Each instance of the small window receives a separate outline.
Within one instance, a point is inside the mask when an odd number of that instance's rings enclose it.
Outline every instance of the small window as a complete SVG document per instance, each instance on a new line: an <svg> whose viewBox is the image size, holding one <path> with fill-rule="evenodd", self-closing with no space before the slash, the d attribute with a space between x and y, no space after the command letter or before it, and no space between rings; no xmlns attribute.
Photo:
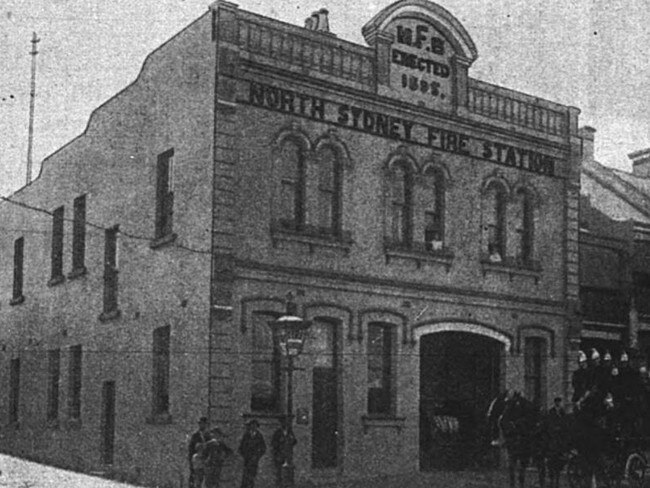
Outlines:
<svg viewBox="0 0 650 488"><path fill-rule="evenodd" d="M59 406L59 393L60 371L60 349L48 350L48 380L47 403L47 418L48 422L54 422L58 420Z"/></svg>
<svg viewBox="0 0 650 488"><path fill-rule="evenodd" d="M437 251L442 250L444 241L444 218L445 190L444 177L441 171L437 170L433 170L428 173L425 178L425 186L426 190L425 199L426 204L425 211L425 227L424 231L425 249L429 251Z"/></svg>
<svg viewBox="0 0 650 488"><path fill-rule="evenodd" d="M169 413L170 404L169 400L170 360L170 326L165 326L154 329L153 338L153 361L152 368L153 376L152 380L153 384L153 415L159 415Z"/></svg>
<svg viewBox="0 0 650 488"><path fill-rule="evenodd" d="M487 190L483 199L483 225L485 250L491 262L500 262L505 259L506 241L506 192L499 184L492 184Z"/></svg>
<svg viewBox="0 0 650 488"><path fill-rule="evenodd" d="M371 323L368 328L368 415L393 415L393 397L394 393L393 380L393 327L387 324Z"/></svg>
<svg viewBox="0 0 650 488"><path fill-rule="evenodd" d="M19 420L20 394L20 358L11 359L10 366L10 387L9 410L9 423L17 423Z"/></svg>
<svg viewBox="0 0 650 488"><path fill-rule="evenodd" d="M13 286L13 292L12 303L19 303L23 300L24 256L24 238L20 237L14 241L14 263Z"/></svg>
<svg viewBox="0 0 650 488"><path fill-rule="evenodd" d="M105 230L104 271L104 281L103 314L112 314L118 311L118 263L117 259L118 249L118 226Z"/></svg>
<svg viewBox="0 0 650 488"><path fill-rule="evenodd" d="M50 283L60 282L63 277L63 250L64 228L64 207L60 207L53 211L53 216L51 248L51 279Z"/></svg>
<svg viewBox="0 0 650 488"><path fill-rule="evenodd" d="M251 406L251 411L280 412L281 373L281 354L276 337L268 323L274 319L276 315L259 312L252 315L252 352L251 359L252 363Z"/></svg>
<svg viewBox="0 0 650 488"><path fill-rule="evenodd" d="M546 380L546 339L537 337L527 337L525 340L524 358L525 362L525 395L538 409L546 406L546 394L545 390Z"/></svg>
<svg viewBox="0 0 650 488"><path fill-rule="evenodd" d="M81 409L82 368L82 346L80 345L70 346L69 358L68 401L68 415L69 419L80 419Z"/></svg>
<svg viewBox="0 0 650 488"><path fill-rule="evenodd" d="M173 231L173 205L174 201L173 182L173 164L174 150L171 149L158 156L157 165L156 204L155 238L158 239L171 235Z"/></svg>
<svg viewBox="0 0 650 488"><path fill-rule="evenodd" d="M406 247L410 247L412 240L412 209L413 205L412 190L412 174L407 168L405 164L396 164L389 175L390 193L389 212L390 238L393 243L402 245Z"/></svg>
<svg viewBox="0 0 650 488"><path fill-rule="evenodd" d="M341 229L341 204L342 166L336 153L331 147L325 147L319 151L319 205L318 209L319 217L319 226L321 230L329 234L338 235Z"/></svg>
<svg viewBox="0 0 650 488"><path fill-rule="evenodd" d="M85 270L85 248L86 226L86 195L82 195L74 199L73 235L72 254L72 271L77 272Z"/></svg>
<svg viewBox="0 0 650 488"><path fill-rule="evenodd" d="M282 227L295 230L300 230L304 226L305 216L304 188L305 182L305 168L304 155L302 149L298 143L290 139L286 139L282 144L279 163L280 192L279 199L279 212L278 219Z"/></svg>

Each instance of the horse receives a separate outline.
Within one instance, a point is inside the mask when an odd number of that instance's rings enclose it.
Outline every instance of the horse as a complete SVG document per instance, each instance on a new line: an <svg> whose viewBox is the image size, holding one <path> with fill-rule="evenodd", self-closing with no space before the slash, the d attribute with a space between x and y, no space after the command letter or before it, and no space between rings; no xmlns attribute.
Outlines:
<svg viewBox="0 0 650 488"><path fill-rule="evenodd" d="M538 467L538 473L540 477L540 486L544 486L545 469L543 454L544 450L543 441L544 436L541 435L541 420L538 411L531 402L526 399L518 392L506 391L494 399L488 411L488 421L493 430L499 433L499 439L492 441L492 446L504 446L507 452L510 488L515 488L515 479L518 469L518 479L520 488L524 488L525 480L525 471L531 460L535 461Z"/></svg>

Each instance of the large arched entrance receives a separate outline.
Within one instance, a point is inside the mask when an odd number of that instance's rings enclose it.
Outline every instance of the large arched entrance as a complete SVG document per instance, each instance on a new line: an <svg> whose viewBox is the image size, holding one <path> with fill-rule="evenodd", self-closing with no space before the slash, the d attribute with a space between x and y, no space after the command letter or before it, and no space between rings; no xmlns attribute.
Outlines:
<svg viewBox="0 0 650 488"><path fill-rule="evenodd" d="M460 469L495 466L499 454L489 447L489 437L485 420L487 410L491 401L498 393L504 377L504 352L510 348L510 338L488 328L471 324L448 323L426 326L416 332L420 347L420 469L425 471L439 469Z"/></svg>

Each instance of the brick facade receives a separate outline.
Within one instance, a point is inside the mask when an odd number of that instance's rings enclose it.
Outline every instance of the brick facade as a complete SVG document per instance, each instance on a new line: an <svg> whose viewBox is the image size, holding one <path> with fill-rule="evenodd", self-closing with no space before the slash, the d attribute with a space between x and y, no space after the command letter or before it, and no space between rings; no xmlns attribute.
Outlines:
<svg viewBox="0 0 650 488"><path fill-rule="evenodd" d="M460 417L472 443L480 444L478 420L493 394L505 387L534 392L542 406L555 396L568 394L568 351L575 347L578 288L578 209L581 142L577 129L578 110L475 80L467 75L477 53L469 34L449 12L426 0L401 1L383 10L363 28L369 47L348 43L327 32L296 27L239 10L237 6L223 1L149 56L137 80L93 113L86 132L45 160L41 176L0 205L0 218L7 231L0 238L4 258L0 286L6 299L0 307L0 383L9 392L11 359L20 358L19 420L10 424L10 397L0 400L4 445L13 452L87 470L106 471L146 482L181 486L187 475L185 443L200 414L221 426L233 448L242 432L242 419L258 418L268 443L284 409L283 372L262 349L264 323L284 313L287 294L294 295L299 314L314 324L294 375L298 478L319 481L425 470L423 412ZM49 287L53 216L48 213L64 205L64 272L71 266L73 199L86 194L86 272ZM170 325L169 413L152 416L153 332ZM173 233L154 240L159 156L173 148ZM118 225L118 313L102 315L106 229ZM61 349L59 422L46 423L47 350ZM83 350L80 420L68 419L70 346ZM107 467L102 459L106 381L115 381L114 465ZM10 306L14 241L24 237L24 302ZM388 356L373 356L377 327L386 327ZM489 199L505 212L500 242ZM464 340L482 354L457 362ZM223 478L234 484L240 469L238 459L228 465ZM383 407L369 407L372 388L387 398ZM263 458L260 477L271 480L272 467L269 454ZM538 370L525 352L541 343ZM472 375L485 373L482 360L496 376L475 382ZM381 359L384 376L373 379L373 362ZM500 251L499 260L487 255L492 238ZM445 383L444 363L458 385ZM447 340L451 353L445 360L439 345ZM417 40L432 43L416 55ZM434 190L445 196L432 204Z"/></svg>

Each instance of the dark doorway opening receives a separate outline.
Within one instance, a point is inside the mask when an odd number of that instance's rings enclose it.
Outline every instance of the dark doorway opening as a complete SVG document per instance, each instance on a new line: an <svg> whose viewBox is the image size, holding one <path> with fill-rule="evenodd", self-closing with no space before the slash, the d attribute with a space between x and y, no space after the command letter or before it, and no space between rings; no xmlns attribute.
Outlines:
<svg viewBox="0 0 650 488"><path fill-rule="evenodd" d="M502 369L502 343L486 336L462 332L440 332L420 337L420 469L424 471L484 468L494 467L498 462L498 453L490 447L488 427L485 418L491 401L499 393Z"/></svg>

